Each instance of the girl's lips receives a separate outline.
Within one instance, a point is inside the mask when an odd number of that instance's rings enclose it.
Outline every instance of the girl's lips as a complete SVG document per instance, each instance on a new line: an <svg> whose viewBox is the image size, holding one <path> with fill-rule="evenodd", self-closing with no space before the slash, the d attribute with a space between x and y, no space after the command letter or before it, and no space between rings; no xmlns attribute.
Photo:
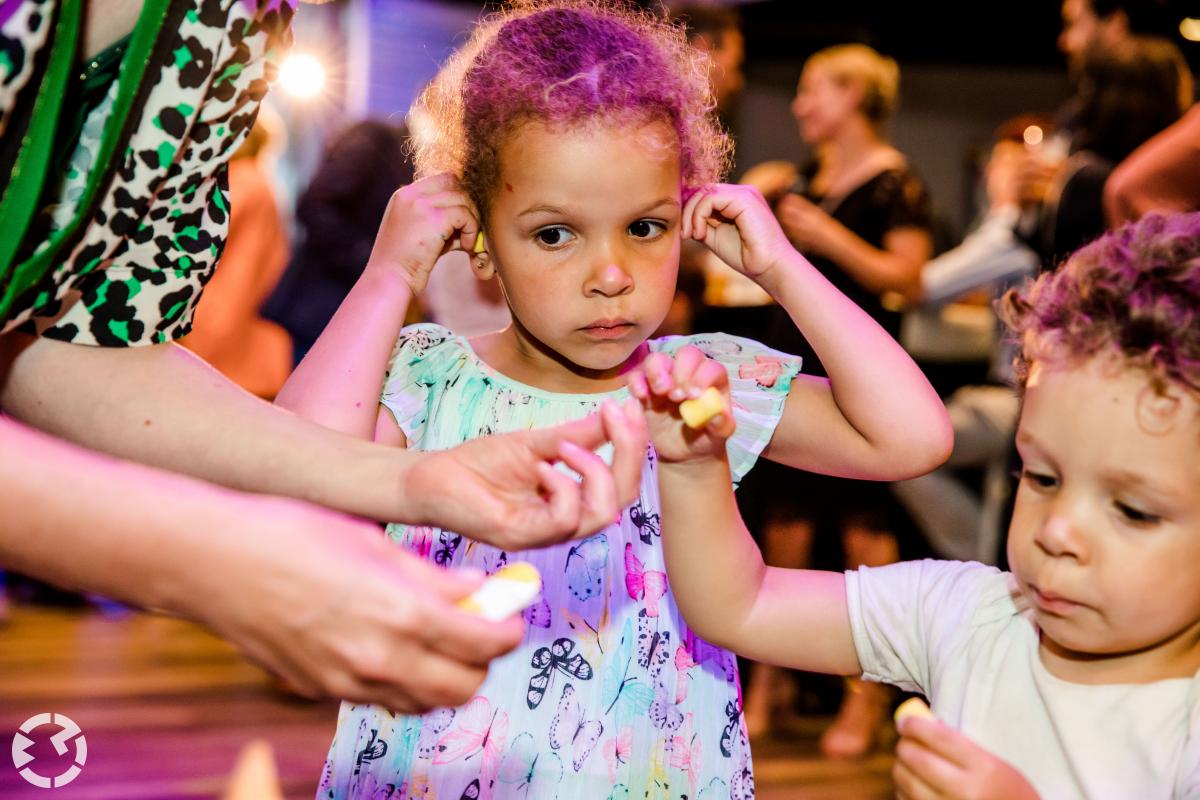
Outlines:
<svg viewBox="0 0 1200 800"><path fill-rule="evenodd" d="M597 321L581 329L589 337L606 340L611 339L620 339L635 329L633 323L615 320L613 321Z"/></svg>

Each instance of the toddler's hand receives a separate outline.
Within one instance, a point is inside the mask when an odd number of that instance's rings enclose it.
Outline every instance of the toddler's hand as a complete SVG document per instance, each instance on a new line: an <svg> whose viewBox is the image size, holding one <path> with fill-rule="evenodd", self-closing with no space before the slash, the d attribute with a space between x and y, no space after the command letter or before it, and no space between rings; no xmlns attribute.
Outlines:
<svg viewBox="0 0 1200 800"><path fill-rule="evenodd" d="M907 800L935 797L956 800L1038 800L1038 794L1032 785L1013 767L980 747L960 732L935 719L911 716L898 723L901 739L897 745L893 776L898 797Z"/></svg>
<svg viewBox="0 0 1200 800"><path fill-rule="evenodd" d="M379 228L367 268L399 274L416 295L425 288L430 272L439 257L452 250L461 249L471 252L480 225L474 205L451 174L439 174L419 180L398 190L392 195Z"/></svg>
<svg viewBox="0 0 1200 800"><path fill-rule="evenodd" d="M680 349L674 358L664 353L651 353L627 376L631 394L641 402L646 411L651 440L660 459L665 462L681 462L711 456L723 451L726 439L734 432L735 424L730 409L728 373L722 365L709 359L698 349L689 345ZM720 392L725 410L712 417L699 429L689 428L680 415L680 403L699 398L710 386Z"/></svg>
<svg viewBox="0 0 1200 800"><path fill-rule="evenodd" d="M696 189L686 202L682 213L681 236L703 242L725 263L756 281L769 271L779 259L793 250L768 204L760 192L752 186L717 184Z"/></svg>

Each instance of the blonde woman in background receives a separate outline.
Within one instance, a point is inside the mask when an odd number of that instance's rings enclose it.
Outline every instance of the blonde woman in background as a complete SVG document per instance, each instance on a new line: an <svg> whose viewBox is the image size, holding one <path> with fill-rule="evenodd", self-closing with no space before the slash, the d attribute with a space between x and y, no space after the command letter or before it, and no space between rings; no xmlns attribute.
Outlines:
<svg viewBox="0 0 1200 800"><path fill-rule="evenodd" d="M884 304L884 294L910 295L919 283L921 267L933 253L928 192L901 154L888 141L884 129L897 104L899 72L896 62L863 45L851 44L822 49L806 61L791 109L814 159L802 169L775 161L749 171L743 181L757 185L771 201L787 237L833 283L895 337L899 334L900 313ZM902 553L895 531L910 525L884 484L832 478L774 468L762 488L768 507L762 541L768 563L797 568L808 564L814 530L831 529L840 533L848 567L896 562ZM821 751L831 757L858 758L870 752L890 710L891 691L879 684L850 680L837 719L821 738ZM779 695L779 673L775 668L756 664L747 690L746 715L750 729L763 734ZM810 344L794 336L795 327L780 307L771 308L778 317L771 345L805 356L805 372L824 374Z"/></svg>

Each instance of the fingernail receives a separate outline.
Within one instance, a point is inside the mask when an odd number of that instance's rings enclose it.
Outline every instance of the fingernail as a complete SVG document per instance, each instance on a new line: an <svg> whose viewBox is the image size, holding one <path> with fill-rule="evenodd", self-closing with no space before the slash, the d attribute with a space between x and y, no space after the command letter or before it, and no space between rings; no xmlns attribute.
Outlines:
<svg viewBox="0 0 1200 800"><path fill-rule="evenodd" d="M681 388L677 387L670 392L671 399L677 402L683 400L686 396L685 391Z"/></svg>
<svg viewBox="0 0 1200 800"><path fill-rule="evenodd" d="M697 399L701 396L702 392L698 387L692 387L687 394L690 399Z"/></svg>

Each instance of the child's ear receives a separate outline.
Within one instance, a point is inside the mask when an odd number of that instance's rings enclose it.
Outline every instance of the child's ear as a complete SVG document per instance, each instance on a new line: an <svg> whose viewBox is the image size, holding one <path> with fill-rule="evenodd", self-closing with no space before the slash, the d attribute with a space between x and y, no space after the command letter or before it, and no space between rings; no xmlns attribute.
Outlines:
<svg viewBox="0 0 1200 800"><path fill-rule="evenodd" d="M496 274L488 251L486 238L484 233L481 229L477 235L472 251L471 263L476 277L482 280L489 280Z"/></svg>

